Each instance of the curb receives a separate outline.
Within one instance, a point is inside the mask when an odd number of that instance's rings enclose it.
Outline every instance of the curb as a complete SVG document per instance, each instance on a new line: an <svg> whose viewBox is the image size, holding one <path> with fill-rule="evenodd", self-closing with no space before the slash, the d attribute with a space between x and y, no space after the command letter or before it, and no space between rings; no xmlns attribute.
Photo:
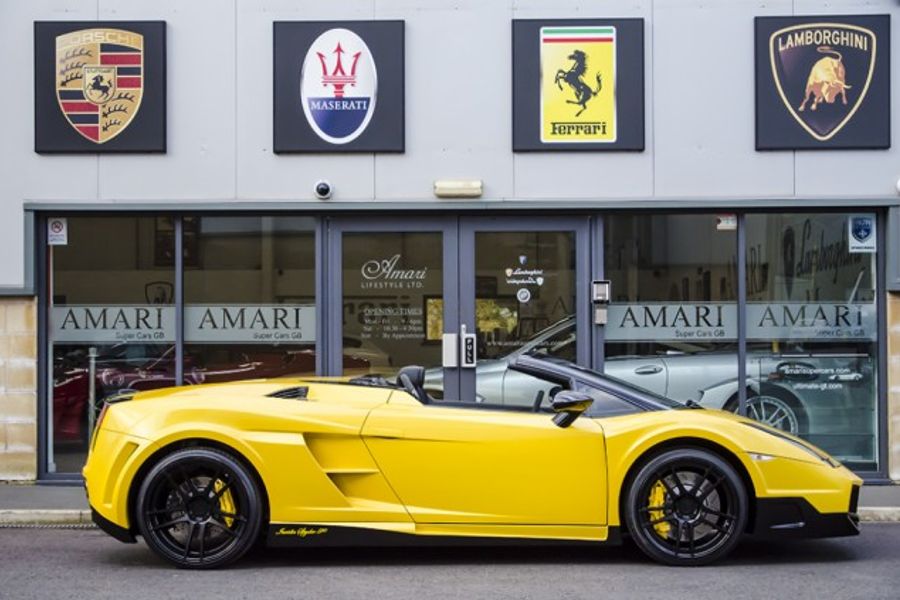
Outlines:
<svg viewBox="0 0 900 600"><path fill-rule="evenodd" d="M859 507L860 520L864 522L900 522L900 507Z"/></svg>
<svg viewBox="0 0 900 600"><path fill-rule="evenodd" d="M92 525L91 514L89 510L69 509L0 509L0 526L47 525Z"/></svg>
<svg viewBox="0 0 900 600"><path fill-rule="evenodd" d="M93 526L90 510L66 509L0 509L0 527L37 525L84 525ZM881 523L900 522L900 507L861 507L859 510L860 520L864 522Z"/></svg>

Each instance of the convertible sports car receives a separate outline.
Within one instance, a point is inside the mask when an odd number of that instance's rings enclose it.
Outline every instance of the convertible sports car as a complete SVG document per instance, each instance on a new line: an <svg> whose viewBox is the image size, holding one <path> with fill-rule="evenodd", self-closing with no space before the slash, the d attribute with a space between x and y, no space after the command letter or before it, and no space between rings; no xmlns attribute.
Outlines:
<svg viewBox="0 0 900 600"><path fill-rule="evenodd" d="M395 384L373 375L348 380L300 379L258 380L131 393L108 401L95 432L84 475L94 521L111 536L129 543L139 534L158 555L179 567L214 568L238 559L261 538L273 545L448 543L615 543L628 534L650 558L672 565L703 565L727 555L745 533L773 537L820 537L858 534L857 501L861 480L821 450L778 429L724 412L681 404L556 358L524 355L509 367L550 383L549 394L539 390L530 407L495 406L472 401L432 400L425 392L423 367L403 367Z"/></svg>

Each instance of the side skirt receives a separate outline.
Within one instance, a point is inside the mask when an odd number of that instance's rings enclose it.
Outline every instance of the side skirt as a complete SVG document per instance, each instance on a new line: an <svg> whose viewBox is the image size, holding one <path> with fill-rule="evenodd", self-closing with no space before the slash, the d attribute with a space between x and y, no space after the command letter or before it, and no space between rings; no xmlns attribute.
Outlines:
<svg viewBox="0 0 900 600"><path fill-rule="evenodd" d="M424 533L392 531L374 527L325 524L273 524L268 525L267 545L271 547L343 547L352 546L385 547L422 546L433 547L479 546L586 546L599 544L616 545L621 543L620 527L593 528L606 533L605 538L573 538L531 537L496 534L449 535L444 533Z"/></svg>

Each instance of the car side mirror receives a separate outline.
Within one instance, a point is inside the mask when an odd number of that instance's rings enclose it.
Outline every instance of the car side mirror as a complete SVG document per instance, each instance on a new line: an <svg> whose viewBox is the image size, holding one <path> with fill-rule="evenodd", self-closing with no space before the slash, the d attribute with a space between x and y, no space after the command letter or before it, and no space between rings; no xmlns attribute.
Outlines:
<svg viewBox="0 0 900 600"><path fill-rule="evenodd" d="M552 409L555 414L552 420L558 426L562 428L568 427L583 413L593 404L593 398L589 395L583 392L571 391L561 391L554 396L551 402Z"/></svg>

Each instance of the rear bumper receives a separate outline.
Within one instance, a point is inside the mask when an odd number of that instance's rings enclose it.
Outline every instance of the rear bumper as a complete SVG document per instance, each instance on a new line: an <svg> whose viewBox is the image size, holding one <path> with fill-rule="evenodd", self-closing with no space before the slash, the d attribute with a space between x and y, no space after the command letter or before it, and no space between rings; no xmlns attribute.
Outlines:
<svg viewBox="0 0 900 600"><path fill-rule="evenodd" d="M91 514L93 522L103 531L119 541L126 543L136 543L136 538L130 531L110 521L102 516L91 506Z"/></svg>
<svg viewBox="0 0 900 600"><path fill-rule="evenodd" d="M752 534L758 537L788 539L838 537L858 535L860 531L857 509L859 487L853 485L847 505L847 512L831 513L820 513L805 498L760 498L756 500L755 522Z"/></svg>

